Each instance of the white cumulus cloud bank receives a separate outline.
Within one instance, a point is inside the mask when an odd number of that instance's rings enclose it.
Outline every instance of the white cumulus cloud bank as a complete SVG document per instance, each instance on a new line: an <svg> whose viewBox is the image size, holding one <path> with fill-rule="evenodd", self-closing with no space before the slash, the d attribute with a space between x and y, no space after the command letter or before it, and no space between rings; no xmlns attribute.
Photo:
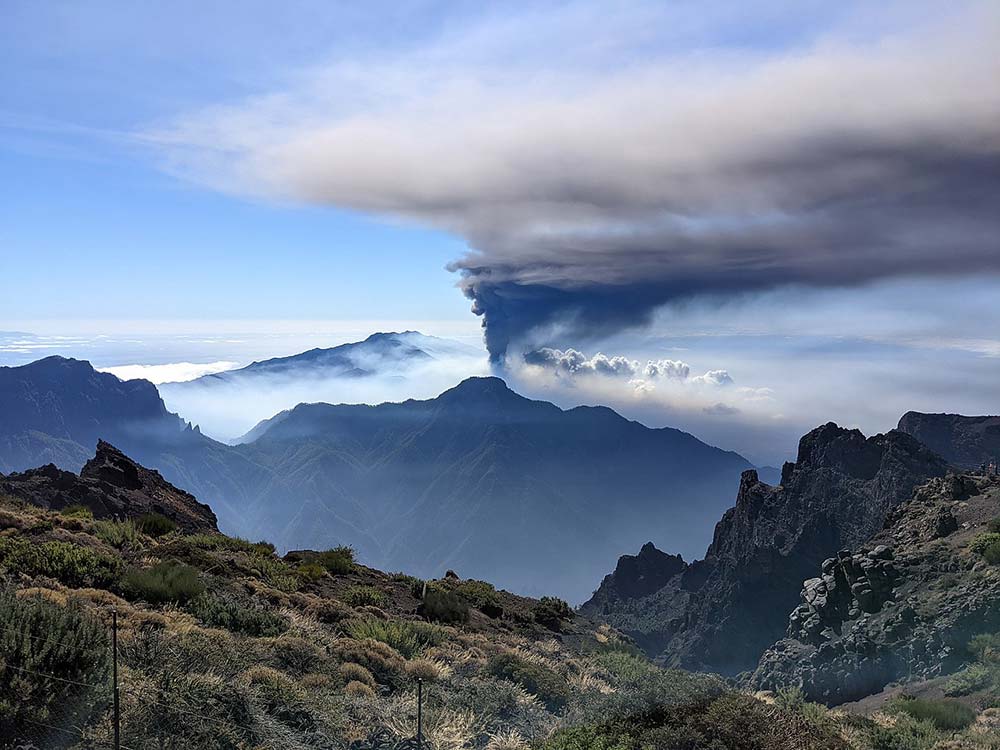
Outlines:
<svg viewBox="0 0 1000 750"><path fill-rule="evenodd" d="M238 362L221 360L207 363L180 362L161 364L130 364L95 368L101 371L113 374L121 380L144 379L158 385L163 383L178 382L187 382L206 375L230 370L239 366Z"/></svg>
<svg viewBox="0 0 1000 750"><path fill-rule="evenodd" d="M648 360L644 363L639 360L620 355L608 356L600 352L591 357L573 348L563 350L549 347L543 347L523 354L523 359L527 365L541 368L568 375L594 375L627 378L630 385L638 389L649 390L652 381L667 380L686 382L697 385L724 386L733 384L733 379L725 369L714 369L703 374L690 377L691 367L683 361L667 359Z"/></svg>

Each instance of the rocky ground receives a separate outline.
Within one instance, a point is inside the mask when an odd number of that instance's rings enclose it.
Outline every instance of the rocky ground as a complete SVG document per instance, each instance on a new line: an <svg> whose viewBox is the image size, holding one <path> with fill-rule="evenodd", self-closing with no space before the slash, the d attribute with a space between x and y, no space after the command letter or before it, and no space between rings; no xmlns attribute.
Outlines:
<svg viewBox="0 0 1000 750"><path fill-rule="evenodd" d="M759 688L774 689L790 685L800 686L808 698L833 705L881 693L888 684L929 680L955 671L971 658L966 646L976 634L1000 632L1000 569L969 547L975 538L988 531L988 523L1000 515L1000 477L953 475L928 481L890 515L884 529L854 551L845 549L823 562L816 577L804 581L800 604L791 614L786 637L764 653L751 681Z"/></svg>

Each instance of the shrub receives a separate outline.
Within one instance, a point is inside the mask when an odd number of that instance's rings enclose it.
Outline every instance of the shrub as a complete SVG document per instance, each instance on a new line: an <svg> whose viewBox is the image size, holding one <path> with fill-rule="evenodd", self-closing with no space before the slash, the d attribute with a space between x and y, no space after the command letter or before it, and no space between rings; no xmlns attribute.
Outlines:
<svg viewBox="0 0 1000 750"><path fill-rule="evenodd" d="M454 587L454 591L467 599L471 605L491 618L497 618L503 615L503 608L498 595L493 585L483 581L473 580L465 580Z"/></svg>
<svg viewBox="0 0 1000 750"><path fill-rule="evenodd" d="M994 532L980 534L970 542L969 549L976 554L983 554L988 548L1000 543L1000 533Z"/></svg>
<svg viewBox="0 0 1000 750"><path fill-rule="evenodd" d="M508 653L495 656L489 660L486 668L488 673L495 677L519 684L526 690L535 695L551 710L558 710L565 706L569 697L569 687L560 675L541 665L528 662Z"/></svg>
<svg viewBox="0 0 1000 750"><path fill-rule="evenodd" d="M387 620L365 619L349 622L345 628L348 634L359 640L370 638L390 645L403 656L409 660L423 652L426 647L442 644L446 632L438 626L427 623L401 620Z"/></svg>
<svg viewBox="0 0 1000 750"><path fill-rule="evenodd" d="M432 659L418 658L406 663L405 668L406 674L415 679L421 679L425 681L435 681L441 679L445 674L446 669L441 662Z"/></svg>
<svg viewBox="0 0 1000 750"><path fill-rule="evenodd" d="M0 690L0 737L12 738L17 728L32 721L52 723L50 715L57 706L61 715L72 710L80 720L104 694L110 654L106 629L100 622L89 617L76 602L64 607L38 596L16 597L12 590L0 591ZM102 686L94 691L80 686L84 684Z"/></svg>
<svg viewBox="0 0 1000 750"><path fill-rule="evenodd" d="M992 519L987 523L987 527L990 532L1000 534L1000 516Z"/></svg>
<svg viewBox="0 0 1000 750"><path fill-rule="evenodd" d="M563 620L569 620L576 615L565 601L556 597L543 596L534 606L532 612L534 619L541 624L553 629L559 629Z"/></svg>
<svg viewBox="0 0 1000 750"><path fill-rule="evenodd" d="M210 593L203 593L192 598L186 609L208 627L220 628L256 637L267 637L279 635L287 630L288 624L285 618L275 613L239 601L234 598Z"/></svg>
<svg viewBox="0 0 1000 750"><path fill-rule="evenodd" d="M369 685L374 688L377 684L375 679L371 672L365 667L359 664L351 662L348 662L341 665L338 670L339 675L345 684L354 681Z"/></svg>
<svg viewBox="0 0 1000 750"><path fill-rule="evenodd" d="M466 622L469 618L469 611L470 607L468 601L460 595L436 586L428 585L420 608L421 615L429 619L449 623L457 623Z"/></svg>
<svg viewBox="0 0 1000 750"><path fill-rule="evenodd" d="M175 522L159 513L147 513L138 517L136 524L140 531L149 536L156 538L164 536L172 531L176 530L177 526Z"/></svg>
<svg viewBox="0 0 1000 750"><path fill-rule="evenodd" d="M992 565L1000 564L1000 541L999 541L987 547L982 553L982 555L985 561Z"/></svg>
<svg viewBox="0 0 1000 750"><path fill-rule="evenodd" d="M284 636L273 641L273 651L276 662L281 669L300 675L316 670L316 666L323 661L324 657L317 646L305 639L293 636Z"/></svg>
<svg viewBox="0 0 1000 750"><path fill-rule="evenodd" d="M71 587L88 586L106 588L117 582L121 574L121 563L119 559L107 556L86 547L56 540L35 545L23 537L0 537L0 568L30 576L39 575L51 577Z"/></svg>
<svg viewBox="0 0 1000 750"><path fill-rule="evenodd" d="M347 683L344 689L345 694L352 697L370 700L376 697L375 690L369 685L356 681L352 681Z"/></svg>
<svg viewBox="0 0 1000 750"><path fill-rule="evenodd" d="M353 571L355 567L354 552L353 548L346 546L338 546L338 547L321 552L317 555L316 562L332 574L341 574Z"/></svg>
<svg viewBox="0 0 1000 750"><path fill-rule="evenodd" d="M968 645L968 650L976 659L986 662L1000 662L1000 633L991 634L985 633L974 636L970 641Z"/></svg>
<svg viewBox="0 0 1000 750"><path fill-rule="evenodd" d="M172 602L183 604L202 594L206 588L199 578L198 571L190 566L175 562L161 562L150 569L133 569L126 577L123 583L124 590L133 599L142 600L154 605Z"/></svg>
<svg viewBox="0 0 1000 750"><path fill-rule="evenodd" d="M249 669L243 676L254 689L268 714L287 726L300 731L311 731L315 729L315 722L307 705L304 690L289 677L274 669L259 666Z"/></svg>
<svg viewBox="0 0 1000 750"><path fill-rule="evenodd" d="M345 602L354 607L367 606L380 606L386 602L386 595L381 591L375 587L364 585L358 585L348 588L344 593L344 598Z"/></svg>
<svg viewBox="0 0 1000 750"><path fill-rule="evenodd" d="M904 713L919 721L927 721L933 724L938 730L947 731L961 730L967 727L975 721L977 715L975 710L963 704L953 700L937 700L911 698L899 700L893 703L892 707L895 711Z"/></svg>
<svg viewBox="0 0 1000 750"><path fill-rule="evenodd" d="M390 684L404 669L405 661L392 647L382 642L370 639L359 641L351 639L342 639L335 644L332 651L332 656L341 662L351 662L367 668L374 676L379 683Z"/></svg>
<svg viewBox="0 0 1000 750"><path fill-rule="evenodd" d="M60 515L65 517L86 519L91 520L95 517L91 509L81 504L73 504L67 506L60 511Z"/></svg>
<svg viewBox="0 0 1000 750"><path fill-rule="evenodd" d="M306 610L306 614L315 618L319 621L328 624L335 624L354 616L354 611L336 600L332 599L320 599L309 604Z"/></svg>
<svg viewBox="0 0 1000 750"><path fill-rule="evenodd" d="M94 532L98 538L116 549L124 549L138 546L140 542L140 533L138 527L133 519L127 519L123 521L99 521L95 523Z"/></svg>
<svg viewBox="0 0 1000 750"><path fill-rule="evenodd" d="M993 675L990 669L984 664L972 664L965 669L953 675L944 685L944 693L948 696L963 696L985 688L993 682Z"/></svg>
<svg viewBox="0 0 1000 750"><path fill-rule="evenodd" d="M308 582L314 582L322 578L327 572L323 566L316 563L303 563L296 568L297 574L304 580Z"/></svg>

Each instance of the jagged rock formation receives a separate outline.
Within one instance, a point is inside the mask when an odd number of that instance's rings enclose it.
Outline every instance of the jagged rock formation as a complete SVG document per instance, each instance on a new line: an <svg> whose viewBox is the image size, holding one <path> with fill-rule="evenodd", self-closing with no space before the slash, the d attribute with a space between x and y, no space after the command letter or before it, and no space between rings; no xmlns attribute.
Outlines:
<svg viewBox="0 0 1000 750"><path fill-rule="evenodd" d="M787 636L764 653L751 681L758 689L774 689L790 685L801 686L809 699L834 704L854 700L879 691L891 682L924 679L954 671L967 656L964 646L974 634L1000 631L1000 569L989 565L968 549L970 540L985 529L986 522L1000 513L1000 478L953 476L931 480L915 492L912 499L890 514L885 528L853 554L844 551L822 563L822 576L805 581L801 602L789 619Z"/></svg>
<svg viewBox="0 0 1000 750"><path fill-rule="evenodd" d="M614 572L606 576L589 601L579 609L590 618L599 619L621 629L648 653L658 653L666 644L659 635L658 621L670 606L679 612L682 608L683 593L672 589L653 609L658 616L647 620L642 616L649 609L650 599L660 593L681 573L688 567L680 555L670 555L658 550L651 542L643 545L638 555L624 555L620 557Z"/></svg>
<svg viewBox="0 0 1000 750"><path fill-rule="evenodd" d="M830 422L802 437L796 462L783 466L781 486L773 487L760 482L755 471L744 472L735 505L723 515L704 559L687 566L655 593L619 602L588 602L583 609L632 634L664 664L734 674L754 668L761 653L785 632L789 612L796 606L801 583L841 548L858 546L878 530L891 510L909 497L916 484L946 473L947 463L909 436L896 431L866 439L858 430L845 430Z"/></svg>
<svg viewBox="0 0 1000 750"><path fill-rule="evenodd" d="M903 415L896 429L911 435L956 466L968 470L977 470L981 465L1000 462L1000 416L967 416L952 414L929 414L910 411Z"/></svg>
<svg viewBox="0 0 1000 750"><path fill-rule="evenodd" d="M71 505L82 505L90 509L96 518L130 518L153 512L166 516L187 532L218 531L216 516L209 506L198 502L192 495L171 485L159 473L139 465L109 443L100 440L95 456L86 463L79 475L62 470L52 464L5 476L0 473L0 494L6 494L47 509L60 510Z"/></svg>

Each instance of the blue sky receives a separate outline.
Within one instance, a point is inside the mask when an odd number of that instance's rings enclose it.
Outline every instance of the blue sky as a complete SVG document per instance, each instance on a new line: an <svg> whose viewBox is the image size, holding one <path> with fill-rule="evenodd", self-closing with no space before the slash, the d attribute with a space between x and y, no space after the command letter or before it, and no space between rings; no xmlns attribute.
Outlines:
<svg viewBox="0 0 1000 750"><path fill-rule="evenodd" d="M678 425L764 462L788 457L800 432L828 418L871 431L889 428L904 408L997 411L1000 356L1000 259L995 212L1000 161L999 12L989 2L614 2L500 3L8 2L0 8L0 259L6 283L0 299L0 330L33 335L0 337L0 364L17 364L44 352L84 356L101 365L241 362L359 338L378 328L410 328L477 341L480 319L470 313L470 296L490 324L490 352L519 389L563 403L605 402L648 423ZM683 361L691 377L682 383L645 378L645 362ZM540 347L567 353L557 371L526 367L522 356ZM703 374L723 369L733 384L711 390ZM620 358L615 376L605 378L596 354Z"/></svg>

